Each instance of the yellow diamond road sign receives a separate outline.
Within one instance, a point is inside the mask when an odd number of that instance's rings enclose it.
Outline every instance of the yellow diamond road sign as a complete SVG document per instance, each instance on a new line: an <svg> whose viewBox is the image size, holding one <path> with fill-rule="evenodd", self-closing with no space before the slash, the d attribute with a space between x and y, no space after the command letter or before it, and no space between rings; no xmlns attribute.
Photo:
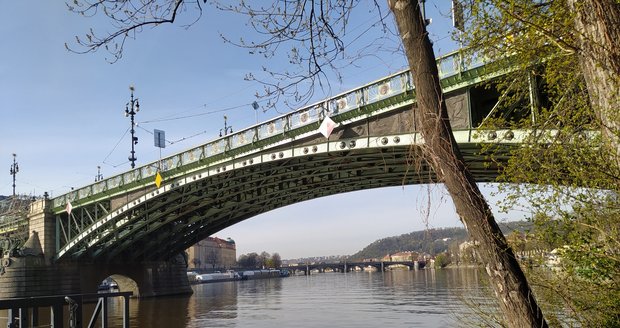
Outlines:
<svg viewBox="0 0 620 328"><path fill-rule="evenodd" d="M156 175L155 179L155 183L158 188L160 187L161 183L163 180L159 172L157 172Z"/></svg>

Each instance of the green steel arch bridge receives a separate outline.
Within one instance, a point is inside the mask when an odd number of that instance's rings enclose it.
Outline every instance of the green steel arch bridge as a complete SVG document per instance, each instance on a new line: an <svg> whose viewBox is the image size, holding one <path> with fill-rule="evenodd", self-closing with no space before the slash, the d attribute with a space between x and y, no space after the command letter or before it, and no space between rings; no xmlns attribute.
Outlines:
<svg viewBox="0 0 620 328"><path fill-rule="evenodd" d="M415 91L409 71L403 71L324 100L165 158L50 199L43 199L32 203L28 216L7 222L0 219L0 235L5 235L27 225L30 236L36 230L45 259L51 263L90 261L100 263L119 261L156 261L170 259L202 239L236 223L276 208L315 198L364 189L436 182L435 174L423 159L419 147L425 143L415 125ZM485 119L496 114L497 103L502 100L498 92L485 88L484 84L511 71L508 66L496 63L485 63L479 58L465 64L460 53L456 52L437 59L441 82L455 137L470 169L479 182L493 182L498 174L497 166L480 153L482 145L490 143L509 148L522 142L528 131L506 130L483 131L478 128ZM327 137L319 132L321 125L328 117L336 123L333 133ZM163 178L159 186L155 183L157 171ZM532 82L530 91L537 92L537 86ZM520 110L530 113L530 106Z"/></svg>

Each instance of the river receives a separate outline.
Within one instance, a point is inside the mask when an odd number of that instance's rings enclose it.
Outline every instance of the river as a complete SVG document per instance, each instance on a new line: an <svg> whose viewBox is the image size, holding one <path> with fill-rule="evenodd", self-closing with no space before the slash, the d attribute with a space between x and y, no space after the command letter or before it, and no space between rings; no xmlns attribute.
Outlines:
<svg viewBox="0 0 620 328"><path fill-rule="evenodd" d="M477 309L484 309L485 314L491 312L494 300L490 295L490 289L482 283L487 277L475 268L450 268L439 270L368 272L332 273L319 273L306 276L227 282L193 285L194 295L130 300L130 327L246 327L250 328L297 327L459 327L488 326L489 324L473 313ZM122 298L109 299L110 327L120 327L122 322ZM92 312L94 304L87 304L84 310L85 317ZM2 327L6 326L6 319L0 319ZM0 311L0 317L6 317L6 311ZM84 324L88 324L89 318L85 318ZM42 324L50 319L42 319Z"/></svg>
<svg viewBox="0 0 620 328"><path fill-rule="evenodd" d="M321 273L305 276L193 285L194 292L193 296L130 300L131 327L250 327L254 328L293 327L439 327L470 326L482 319L472 316L472 303L487 308L491 302L487 288L480 281L485 278L477 269L445 269L439 270L333 273ZM118 313L121 308L120 302L111 307ZM120 324L120 317L114 317L111 321Z"/></svg>

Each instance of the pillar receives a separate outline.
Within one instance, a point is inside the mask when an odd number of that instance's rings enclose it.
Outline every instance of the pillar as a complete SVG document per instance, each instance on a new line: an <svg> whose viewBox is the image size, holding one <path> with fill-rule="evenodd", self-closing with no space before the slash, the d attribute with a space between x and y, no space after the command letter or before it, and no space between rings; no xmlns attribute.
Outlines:
<svg viewBox="0 0 620 328"><path fill-rule="evenodd" d="M29 225L29 237L36 231L40 242L41 249L42 249L46 264L50 264L56 252L56 219L51 212L51 200L47 199L40 199L31 203L28 215Z"/></svg>

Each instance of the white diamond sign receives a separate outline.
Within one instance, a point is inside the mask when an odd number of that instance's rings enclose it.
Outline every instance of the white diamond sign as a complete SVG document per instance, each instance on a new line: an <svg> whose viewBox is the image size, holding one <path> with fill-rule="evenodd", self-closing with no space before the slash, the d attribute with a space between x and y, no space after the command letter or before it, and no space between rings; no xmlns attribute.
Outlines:
<svg viewBox="0 0 620 328"><path fill-rule="evenodd" d="M319 132L325 136L327 139L330 136L333 130L336 126L337 124L329 117L325 117L319 128Z"/></svg>

